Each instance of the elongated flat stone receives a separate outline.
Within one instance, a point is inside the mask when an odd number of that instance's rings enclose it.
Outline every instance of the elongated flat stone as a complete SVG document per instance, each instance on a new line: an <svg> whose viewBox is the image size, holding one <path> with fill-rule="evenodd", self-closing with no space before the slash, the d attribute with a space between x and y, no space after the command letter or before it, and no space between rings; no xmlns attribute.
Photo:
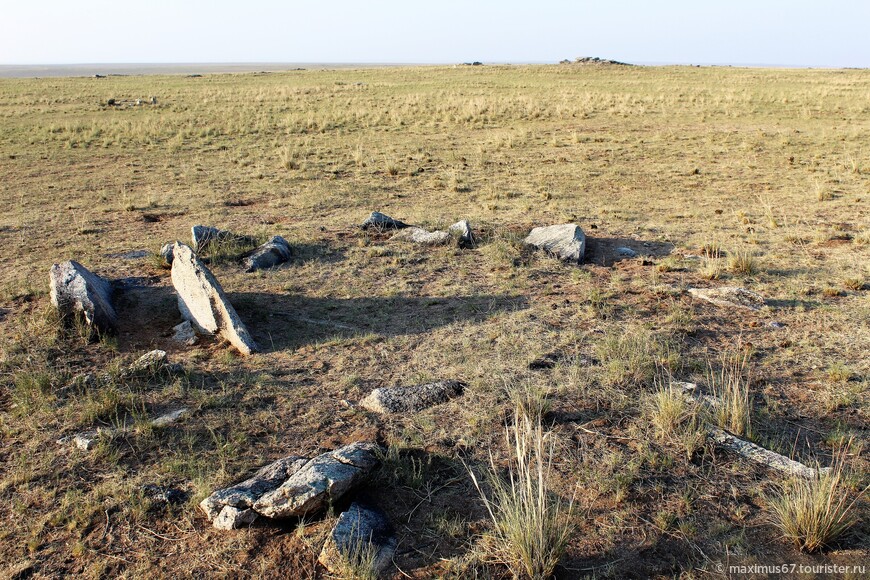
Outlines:
<svg viewBox="0 0 870 580"><path fill-rule="evenodd" d="M440 381L436 382L406 387L399 387L377 388L360 402L361 406L374 412L386 414L418 412L435 405L441 404L463 393L465 385L458 381Z"/></svg>
<svg viewBox="0 0 870 580"><path fill-rule="evenodd" d="M450 233L443 231L436 231L430 232L418 227L409 227L394 235L391 239L393 241L406 241L424 245L442 245L447 243L451 238Z"/></svg>
<svg viewBox="0 0 870 580"><path fill-rule="evenodd" d="M184 244L176 243L173 249L173 260L171 274L172 281L178 295L178 304L183 318L190 321L196 330L203 334L212 334L219 333L243 354L250 354L258 350L258 346L233 307L226 298L222 288L214 276L190 248Z"/></svg>
<svg viewBox="0 0 870 580"><path fill-rule="evenodd" d="M741 287L724 286L717 288L689 288L687 292L694 297L720 306L736 308L741 308L758 311L765 306L765 299L760 295Z"/></svg>
<svg viewBox="0 0 870 580"><path fill-rule="evenodd" d="M395 219L380 212L373 211L370 215L359 227L364 230L372 228L377 230L396 229L400 229L409 227L408 224Z"/></svg>

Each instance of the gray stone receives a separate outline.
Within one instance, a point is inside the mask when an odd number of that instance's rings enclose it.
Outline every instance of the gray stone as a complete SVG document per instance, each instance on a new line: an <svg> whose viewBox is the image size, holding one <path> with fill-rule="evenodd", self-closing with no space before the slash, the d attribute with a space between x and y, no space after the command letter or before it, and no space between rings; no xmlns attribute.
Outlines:
<svg viewBox="0 0 870 580"><path fill-rule="evenodd" d="M162 350L155 349L141 356L126 369L125 375L128 376L148 372L157 372L167 365L167 353Z"/></svg>
<svg viewBox="0 0 870 580"><path fill-rule="evenodd" d="M291 249L287 241L282 236L275 236L255 250L253 254L246 259L246 272L251 272L256 270L269 268L285 262L289 260L291 256Z"/></svg>
<svg viewBox="0 0 870 580"><path fill-rule="evenodd" d="M384 414L417 412L438 404L442 404L463 393L465 385L458 381L441 381L407 387L377 388L360 402L361 406L371 411Z"/></svg>
<svg viewBox="0 0 870 580"><path fill-rule="evenodd" d="M171 266L173 259L173 249L176 242L172 242L163 245L160 250L159 254L167 265Z"/></svg>
<svg viewBox="0 0 870 580"><path fill-rule="evenodd" d="M50 294L51 302L57 309L62 318L79 313L83 316L88 325L106 333L114 332L117 327L117 315L112 302L113 289L110 282L92 273L76 261L69 261L59 264L54 264L50 270Z"/></svg>
<svg viewBox="0 0 870 580"><path fill-rule="evenodd" d="M258 350L257 345L233 307L226 298L219 283L208 269L190 248L183 244L175 243L173 253L174 257L171 273L172 281L178 295L178 304L183 318L190 321L197 332L204 334L219 333L243 354L250 354Z"/></svg>
<svg viewBox="0 0 870 580"><path fill-rule="evenodd" d="M244 244L251 244L255 241L250 237L219 229L215 227L199 225L194 225L191 229L192 247L198 252L202 252L210 245L214 243L232 241Z"/></svg>
<svg viewBox="0 0 870 580"><path fill-rule="evenodd" d="M309 458L290 456L276 461L260 469L250 478L236 485L216 491L199 504L209 520L214 520L227 506L242 510L247 510L264 494L277 488L286 480L309 462Z"/></svg>
<svg viewBox="0 0 870 580"><path fill-rule="evenodd" d="M224 506L220 513L213 519L213 525L216 529L227 530L238 529L251 524L257 519L257 513L251 509L241 509L231 506Z"/></svg>
<svg viewBox="0 0 870 580"><path fill-rule="evenodd" d="M73 436L73 443L78 449L88 451L94 448L99 437L99 431L87 431L89 432L80 433Z"/></svg>
<svg viewBox="0 0 870 580"><path fill-rule="evenodd" d="M263 495L253 505L254 511L271 518L300 517L321 511L331 502L336 502L350 490L362 483L379 462L376 452L378 447L371 443L354 443L334 451L325 453L313 459L286 480L280 487Z"/></svg>
<svg viewBox="0 0 870 580"><path fill-rule="evenodd" d="M740 287L721 287L717 288L688 288L689 294L696 298L721 306L728 307L743 308L756 311L765 306L764 298L758 294Z"/></svg>
<svg viewBox="0 0 870 580"><path fill-rule="evenodd" d="M785 328L786 324L776 321L773 321L769 322L769 327L775 329L780 329Z"/></svg>
<svg viewBox="0 0 870 580"><path fill-rule="evenodd" d="M566 262L581 263L585 252L585 236L580 227L575 224L556 225L534 228L524 240L524 244L543 250Z"/></svg>
<svg viewBox="0 0 870 580"><path fill-rule="evenodd" d="M475 244L475 239L469 223L467 220L462 220L448 227L448 232L457 236L459 245L463 247L471 247Z"/></svg>
<svg viewBox="0 0 870 580"><path fill-rule="evenodd" d="M348 563L352 565L370 565L370 572L380 576L390 565L395 554L398 543L388 519L382 511L374 506L353 502L348 509L340 515L334 527L327 538L319 557L319 561L330 573L341 574Z"/></svg>
<svg viewBox="0 0 870 580"><path fill-rule="evenodd" d="M637 256L637 253L633 249L626 247L616 247L616 253L618 257L629 258L633 258Z"/></svg>
<svg viewBox="0 0 870 580"><path fill-rule="evenodd" d="M180 408L164 414L151 421L151 425L154 427L165 427L174 423L180 419L190 414L189 408Z"/></svg>
<svg viewBox="0 0 870 580"><path fill-rule="evenodd" d="M429 232L421 228L415 227L410 227L394 235L390 241L407 241L425 245L442 245L447 243L451 238L450 233L443 231L439 231Z"/></svg>
<svg viewBox="0 0 870 580"><path fill-rule="evenodd" d="M173 340L187 346L193 346L198 342L198 338L190 321L186 320L172 328L174 329Z"/></svg>
<svg viewBox="0 0 870 580"><path fill-rule="evenodd" d="M360 226L361 229L365 230L370 228L378 230L395 229L401 229L409 227L408 224L395 219L380 212L374 211L370 215Z"/></svg>

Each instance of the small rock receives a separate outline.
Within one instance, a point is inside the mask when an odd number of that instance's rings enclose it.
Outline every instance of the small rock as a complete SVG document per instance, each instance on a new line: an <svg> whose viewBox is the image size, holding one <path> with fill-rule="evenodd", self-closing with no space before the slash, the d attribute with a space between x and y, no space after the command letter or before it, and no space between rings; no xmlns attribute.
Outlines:
<svg viewBox="0 0 870 580"><path fill-rule="evenodd" d="M377 445L370 443L354 443L334 451L325 453L313 459L291 476L278 488L263 495L253 505L254 511L271 518L300 517L320 511L341 499L346 493L360 484L378 464Z"/></svg>
<svg viewBox="0 0 870 580"><path fill-rule="evenodd" d="M371 411L384 414L417 412L438 404L444 403L457 396L461 396L466 385L458 381L440 381L438 382L430 383L407 387L377 388L360 402L361 406Z"/></svg>
<svg viewBox="0 0 870 580"><path fill-rule="evenodd" d="M180 242L171 242L163 245L160 250L159 254L163 259L165 264L171 266L174 257L173 250L175 244Z"/></svg>
<svg viewBox="0 0 870 580"><path fill-rule="evenodd" d="M376 211L373 211L370 215L360 226L361 229L366 230L372 228L380 231L388 229L401 229L409 227L407 224L391 217Z"/></svg>
<svg viewBox="0 0 870 580"><path fill-rule="evenodd" d="M439 231L429 232L421 228L415 227L410 227L391 237L391 241L408 241L425 245L442 245L447 243L451 238L450 233L443 231Z"/></svg>
<svg viewBox="0 0 870 580"><path fill-rule="evenodd" d="M731 307L744 308L757 311L761 309L765 304L764 298L758 294L740 287L722 287L718 288L688 288L689 294L696 298L707 301L720 306Z"/></svg>
<svg viewBox="0 0 870 580"><path fill-rule="evenodd" d="M775 329L780 329L785 328L786 324L776 321L773 321L769 322L769 327Z"/></svg>
<svg viewBox="0 0 870 580"><path fill-rule="evenodd" d="M187 498L188 494L185 492L176 488L165 486L161 486L153 484L145 484L142 489L145 496L150 498L154 501L166 504L175 505L183 503Z"/></svg>
<svg viewBox="0 0 870 580"><path fill-rule="evenodd" d="M76 434L72 436L72 441L75 447L84 451L89 451L93 449L99 438L100 432L96 430Z"/></svg>
<svg viewBox="0 0 870 580"><path fill-rule="evenodd" d="M460 247L471 247L475 244L475 239L469 223L467 220L462 220L448 227L448 232L457 236Z"/></svg>
<svg viewBox="0 0 870 580"><path fill-rule="evenodd" d="M616 252L617 256L625 258L634 258L638 255L633 249L626 247L617 247Z"/></svg>
<svg viewBox="0 0 870 580"><path fill-rule="evenodd" d="M76 261L68 261L61 264L54 264L50 271L50 292L51 302L58 311L61 317L65 317L81 313L88 325L106 333L115 332L117 325L117 315L112 302L113 289L110 282L92 273Z"/></svg>
<svg viewBox="0 0 870 580"><path fill-rule="evenodd" d="M251 524L257 519L258 514L253 509L241 509L231 506L224 506L220 513L213 519L213 527L222 530L231 530L238 529Z"/></svg>
<svg viewBox="0 0 870 580"><path fill-rule="evenodd" d="M534 228L524 240L524 244L543 250L566 262L581 263L585 250L585 236L582 230L575 224L556 225Z"/></svg>
<svg viewBox="0 0 870 580"><path fill-rule="evenodd" d="M325 543L318 560L330 573L341 574L347 565L356 566L362 564L371 567L368 571L380 576L390 565L398 545L389 521L381 510L373 506L355 502L340 515Z"/></svg>
<svg viewBox="0 0 870 580"><path fill-rule="evenodd" d="M198 338L190 321L186 320L181 323L173 327L174 333L172 339L177 342L187 346L193 346L198 342Z"/></svg>
<svg viewBox="0 0 870 580"><path fill-rule="evenodd" d="M167 354L164 350L155 349L141 356L127 368L126 375L133 375L146 372L156 372L162 369L167 364Z"/></svg>
<svg viewBox="0 0 870 580"><path fill-rule="evenodd" d="M190 413L189 408L179 408L158 417L151 421L151 425L155 427L164 427L170 425Z"/></svg>
<svg viewBox="0 0 870 580"><path fill-rule="evenodd" d="M291 249L287 241L282 236L274 236L269 241L262 245L250 256L246 260L246 272L252 272L256 270L269 268L285 262L289 260L291 256Z"/></svg>
<svg viewBox="0 0 870 580"><path fill-rule="evenodd" d="M204 334L213 334L218 332L243 354L250 354L258 350L258 346L233 307L226 298L222 288L210 271L189 247L183 244L175 243L173 251L174 256L171 274L171 279L178 295L178 305L183 317L191 322L197 331Z"/></svg>
<svg viewBox="0 0 870 580"><path fill-rule="evenodd" d="M196 225L191 228L192 247L196 249L196 252L202 252L210 245L217 242L234 241L241 243L250 243L253 241L250 237L237 234L214 227L200 225Z"/></svg>

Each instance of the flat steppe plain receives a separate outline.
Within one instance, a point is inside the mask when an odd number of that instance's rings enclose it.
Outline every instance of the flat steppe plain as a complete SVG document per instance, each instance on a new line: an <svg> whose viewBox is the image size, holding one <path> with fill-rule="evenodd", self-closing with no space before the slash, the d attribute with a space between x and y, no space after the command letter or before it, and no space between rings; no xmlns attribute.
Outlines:
<svg viewBox="0 0 870 580"><path fill-rule="evenodd" d="M504 430L518 401L539 403L554 452L551 493L574 500L574 532L556 573L560 577L717 577L716 564L859 563L869 559L865 503L858 499L858 526L820 554L803 554L770 523L769 494L784 477L732 454L656 428L650 410L651 394L667 376L704 385L723 359L745 358L754 441L808 463L830 464L833 452L846 446L848 492L855 496L867 485L868 383L870 371L870 71L551 65L311 70L281 73L0 80L0 558L2 575L118 577L323 577L315 559L336 515L230 532L215 531L195 506L207 494L284 455L317 453L356 440L377 441L389 448L383 467L365 491L389 513L400 540L394 577L502 577L510 574L486 552L491 524L466 469L508 465ZM212 338L188 348L171 342L171 327L180 321L168 272L152 255L165 241L188 240L194 223L265 238L279 233L295 247L289 265L247 275L237 260L241 248L221 247L208 256L212 270L265 352L244 358ZM78 327L62 329L48 303L48 268L69 258L121 284L119 335L93 341ZM383 418L356 406L374 388L443 379L465 380L465 396L417 414ZM372 209L433 230L468 218L480 239L475 249L414 246L356 228ZM533 226L575 222L588 234L588 260L573 267L522 247L521 239ZM166 350L186 373L82 386L74 377L116 370L153 347ZM692 299L687 287L742 286L764 296L768 305L758 312L725 308ZM86 452L55 444L61 436L112 424L131 427ZM182 405L193 413L173 426L152 428L147 418ZM167 507L144 491L149 484L180 489L187 500ZM640 257L616 260L620 246L632 247Z"/></svg>

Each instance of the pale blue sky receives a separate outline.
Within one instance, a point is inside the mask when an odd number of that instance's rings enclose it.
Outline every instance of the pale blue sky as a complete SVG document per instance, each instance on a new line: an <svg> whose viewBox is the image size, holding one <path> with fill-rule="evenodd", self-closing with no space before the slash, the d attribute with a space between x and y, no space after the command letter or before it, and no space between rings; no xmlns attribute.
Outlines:
<svg viewBox="0 0 870 580"><path fill-rule="evenodd" d="M548 62L588 55L633 62L762 64L870 67L870 0L735 0L565 1L561 0L501 1L323 0L319 1L233 0L5 0L0 15L0 64L219 62L366 62L449 63L476 60L488 62Z"/></svg>

